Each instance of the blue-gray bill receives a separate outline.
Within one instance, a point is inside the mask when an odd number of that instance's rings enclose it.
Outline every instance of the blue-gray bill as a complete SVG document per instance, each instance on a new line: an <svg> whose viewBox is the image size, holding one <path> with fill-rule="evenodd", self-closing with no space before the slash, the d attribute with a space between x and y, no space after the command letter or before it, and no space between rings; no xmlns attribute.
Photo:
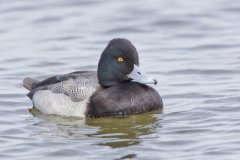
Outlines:
<svg viewBox="0 0 240 160"><path fill-rule="evenodd" d="M132 79L132 81L138 82L144 84L155 84L155 85L157 84L157 80L154 79L148 76L143 72L141 70L139 67L140 66L134 65L133 71L127 75L128 77L128 78Z"/></svg>

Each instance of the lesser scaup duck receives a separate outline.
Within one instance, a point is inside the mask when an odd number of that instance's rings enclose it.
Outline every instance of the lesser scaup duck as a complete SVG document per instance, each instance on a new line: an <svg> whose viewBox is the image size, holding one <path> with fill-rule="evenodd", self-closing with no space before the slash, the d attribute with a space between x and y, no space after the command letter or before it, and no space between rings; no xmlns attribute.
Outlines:
<svg viewBox="0 0 240 160"><path fill-rule="evenodd" d="M109 43L102 53L99 62L97 72L93 71L80 71L59 75L40 81L35 80L31 78L25 78L23 81L23 86L29 90L28 97L33 101L33 106L45 114L52 114L68 116L89 117L116 116L136 114L150 111L164 107L163 106L162 99L156 90L145 84L156 84L157 80L147 77L139 68L139 62L138 53L136 49L128 39L117 38L110 41Z"/></svg>

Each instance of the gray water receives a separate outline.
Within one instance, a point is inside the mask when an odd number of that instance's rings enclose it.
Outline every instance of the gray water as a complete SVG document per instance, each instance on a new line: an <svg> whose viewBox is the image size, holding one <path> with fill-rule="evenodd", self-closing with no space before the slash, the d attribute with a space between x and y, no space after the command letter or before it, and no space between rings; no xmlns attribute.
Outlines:
<svg viewBox="0 0 240 160"><path fill-rule="evenodd" d="M43 0L39 1L31 0L0 0L0 126L0 159L8 160L47 159L128 159L163 159L192 160L198 159L239 160L240 156L240 36L240 1L234 0L203 0L199 1L187 0L137 0L133 1L125 0L118 1L104 0ZM26 96L27 91L23 88L21 82L24 77L29 76L40 79L57 74L66 73L78 70L96 70L99 57L109 40L117 37L129 38L139 51L141 67L150 75L158 79L159 83L155 88L162 96L165 105L163 110L140 115L136 115L123 118L80 119L54 116L46 116L32 109L32 103Z"/></svg>

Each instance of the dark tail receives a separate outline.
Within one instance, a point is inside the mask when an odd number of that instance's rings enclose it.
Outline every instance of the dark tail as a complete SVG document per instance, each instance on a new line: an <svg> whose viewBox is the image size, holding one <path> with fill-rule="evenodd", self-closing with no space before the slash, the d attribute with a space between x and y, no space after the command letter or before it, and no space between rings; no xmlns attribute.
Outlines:
<svg viewBox="0 0 240 160"><path fill-rule="evenodd" d="M23 86L30 91L32 90L34 85L37 83L38 83L38 81L34 79L27 77L28 78L24 78L23 81Z"/></svg>

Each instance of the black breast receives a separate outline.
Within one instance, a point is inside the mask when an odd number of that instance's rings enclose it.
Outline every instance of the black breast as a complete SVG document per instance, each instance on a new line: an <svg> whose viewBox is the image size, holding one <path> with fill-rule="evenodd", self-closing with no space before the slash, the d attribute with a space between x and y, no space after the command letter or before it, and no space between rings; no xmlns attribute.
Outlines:
<svg viewBox="0 0 240 160"><path fill-rule="evenodd" d="M86 114L87 117L91 117L112 116L116 116L136 114L147 112L157 109L159 109L163 107L162 99L156 90L146 85L137 83L135 82L127 82L129 83L124 83L120 85L96 91L90 99L90 103L87 111Z"/></svg>

